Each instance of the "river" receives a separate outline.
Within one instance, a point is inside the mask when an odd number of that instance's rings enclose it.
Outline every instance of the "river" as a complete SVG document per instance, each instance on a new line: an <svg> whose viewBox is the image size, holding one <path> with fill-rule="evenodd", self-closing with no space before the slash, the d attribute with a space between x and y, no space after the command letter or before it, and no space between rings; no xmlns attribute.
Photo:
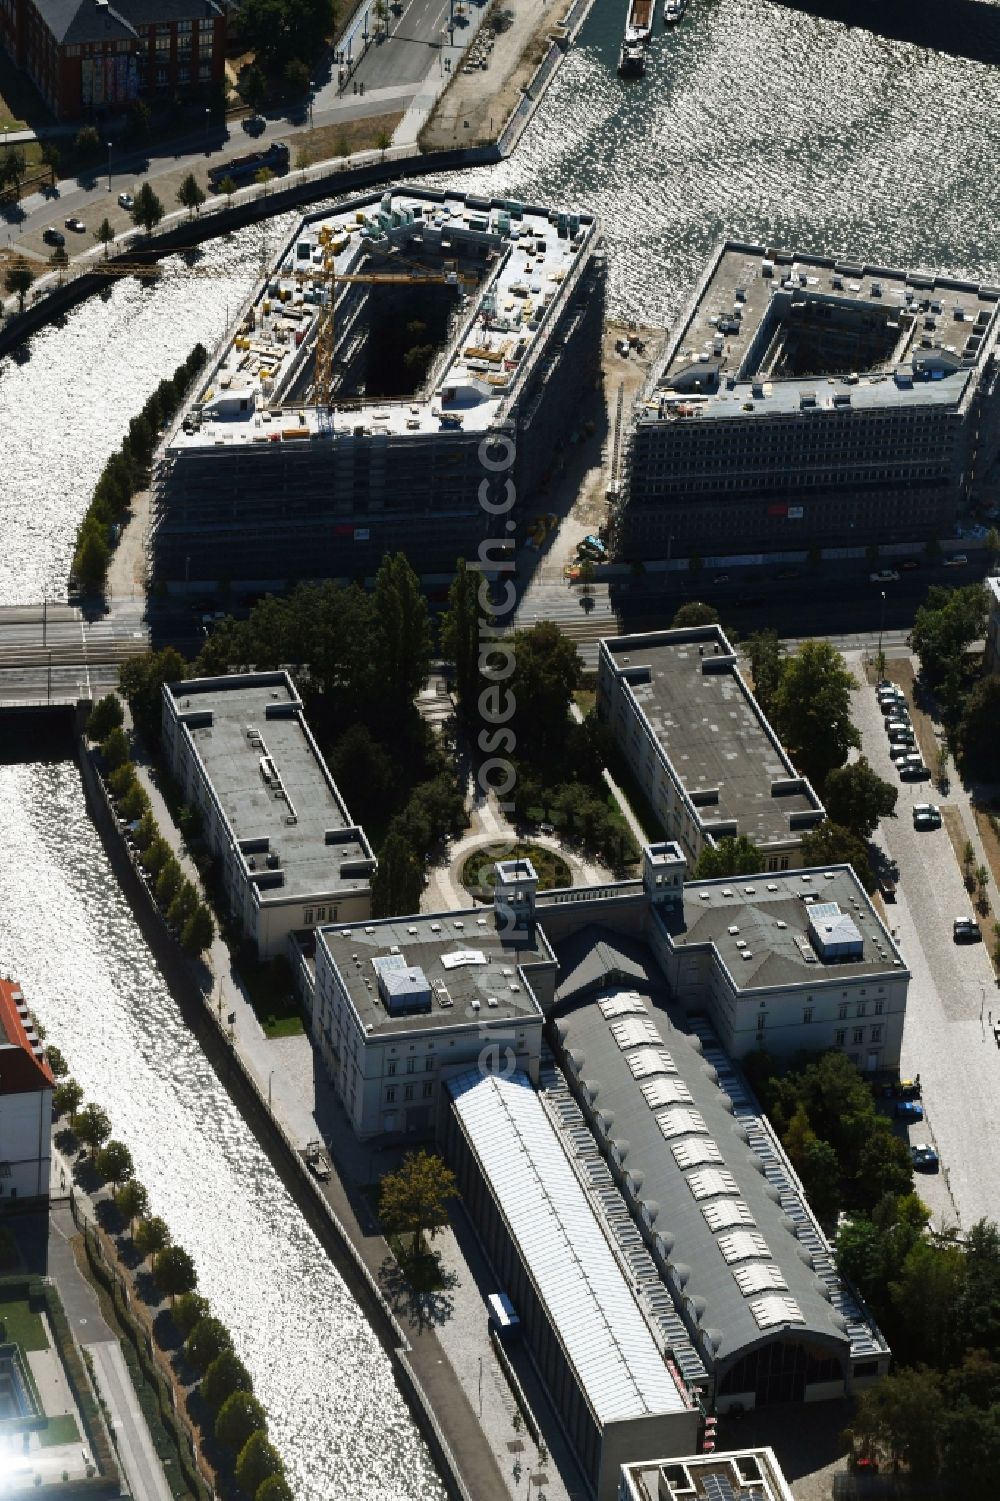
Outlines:
<svg viewBox="0 0 1000 1501"><path fill-rule="evenodd" d="M609 299L612 315L667 326L675 319L714 242L728 235L997 280L1000 213L987 186L1000 141L995 72L982 64L893 42L763 0L694 0L675 32L657 31L644 81L626 85L615 74L625 0L600 0L512 160L460 175L468 189L594 209L602 218L609 254ZM0 953L90 1096L105 1104L172 1232L195 1256L201 1281L251 1369L300 1496L308 1501L359 1494L412 1501L441 1495L432 1468L393 1384L388 1361L186 1030L112 876L85 810L78 777L71 763L0 766ZM0 368L0 604L62 597L78 522L105 459L146 397L199 340L210 346L249 289L262 260L292 223L287 217L206 246L202 262L219 276L195 278L178 263L156 288L119 283L34 339L28 361Z"/></svg>

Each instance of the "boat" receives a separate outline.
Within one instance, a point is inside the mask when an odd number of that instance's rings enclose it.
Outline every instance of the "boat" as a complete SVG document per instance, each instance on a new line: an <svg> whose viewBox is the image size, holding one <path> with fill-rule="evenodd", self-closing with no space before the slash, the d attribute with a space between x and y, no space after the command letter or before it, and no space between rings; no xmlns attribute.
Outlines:
<svg viewBox="0 0 1000 1501"><path fill-rule="evenodd" d="M644 46L649 42L652 32L653 8L654 0L629 0L629 11L624 40L625 46L630 47L637 45Z"/></svg>
<svg viewBox="0 0 1000 1501"><path fill-rule="evenodd" d="M673 25L680 21L687 7L687 0L664 0L663 20L665 25Z"/></svg>
<svg viewBox="0 0 1000 1501"><path fill-rule="evenodd" d="M632 42L626 39L621 46L618 70L622 77L641 77L645 70L645 50L641 42L636 41Z"/></svg>

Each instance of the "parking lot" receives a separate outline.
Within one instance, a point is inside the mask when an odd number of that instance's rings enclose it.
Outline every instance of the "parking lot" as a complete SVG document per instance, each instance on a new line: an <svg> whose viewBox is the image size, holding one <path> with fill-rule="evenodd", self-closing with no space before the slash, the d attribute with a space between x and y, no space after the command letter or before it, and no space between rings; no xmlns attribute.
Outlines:
<svg viewBox="0 0 1000 1501"><path fill-rule="evenodd" d="M861 686L854 696L854 718L863 738L862 750L877 773L900 788L896 818L883 820L876 841L899 866L896 900L886 906L890 925L911 972L900 1074L920 1077L926 1120L906 1127L910 1143L929 1142L940 1152L942 1172L918 1174L918 1190L932 1209L935 1224L958 1222L964 1230L983 1216L1000 1221L1000 1177L996 1172L995 1130L1000 1086L1000 1051L992 1029L1000 1024L1000 996L985 945L953 941L954 919L972 915L971 901L945 827L917 831L913 821L914 804L960 807L971 824L960 785L953 779L949 796L942 796L930 781L902 781L889 758L890 745L874 689L865 682L859 653L847 660Z"/></svg>

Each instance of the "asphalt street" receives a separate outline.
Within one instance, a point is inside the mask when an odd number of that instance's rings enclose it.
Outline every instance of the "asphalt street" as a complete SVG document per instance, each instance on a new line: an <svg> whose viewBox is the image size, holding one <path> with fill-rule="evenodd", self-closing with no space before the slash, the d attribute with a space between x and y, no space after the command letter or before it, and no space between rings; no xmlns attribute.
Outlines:
<svg viewBox="0 0 1000 1501"><path fill-rule="evenodd" d="M882 716L872 687L865 683L854 695L854 718L862 734L863 750L876 772L900 787L896 818L882 820L877 841L898 864L897 900L887 908L891 927L911 973L901 1066L904 1078L920 1074L926 1121L908 1127L910 1142L929 1141L938 1148L943 1171L938 1175L921 1175L917 1187L939 1222L959 1223L966 1230L982 1216L1000 1220L1000 1179L996 1173L995 1114L1000 1085L1000 1049L994 1039L990 1018L1000 1026L1000 995L984 944L958 945L952 940L953 919L971 914L970 900L946 828L922 832L913 829L912 806L923 801L961 809L971 835L973 827L966 796L956 776L946 797L929 782L900 782L889 758ZM847 658L862 683L861 660Z"/></svg>

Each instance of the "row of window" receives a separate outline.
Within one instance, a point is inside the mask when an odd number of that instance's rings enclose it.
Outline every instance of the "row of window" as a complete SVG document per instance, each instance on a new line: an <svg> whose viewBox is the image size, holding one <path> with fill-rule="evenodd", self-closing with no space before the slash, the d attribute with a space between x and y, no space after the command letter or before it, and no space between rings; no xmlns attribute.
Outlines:
<svg viewBox="0 0 1000 1501"><path fill-rule="evenodd" d="M398 1090L396 1086L387 1086L384 1092L384 1105L392 1105L396 1103ZM415 1098L415 1085L404 1085L403 1090L403 1103L413 1102ZM434 1081L425 1081L422 1086L422 1099L428 1099L432 1097L434 1089Z"/></svg>
<svg viewBox="0 0 1000 1501"><path fill-rule="evenodd" d="M881 1043L883 1039L883 1025L879 1023L871 1026L869 1030L869 1040L871 1044ZM851 1044L858 1047L865 1042L865 1029L861 1027L856 1027L851 1030ZM762 1036L766 1032L767 1013L762 1011L758 1013L756 1021L756 1028L758 1036ZM840 1046L846 1046L847 1028L840 1028L835 1031L835 1045ZM804 1022L809 1023L813 1020L812 1008L806 1008L803 1017Z"/></svg>

